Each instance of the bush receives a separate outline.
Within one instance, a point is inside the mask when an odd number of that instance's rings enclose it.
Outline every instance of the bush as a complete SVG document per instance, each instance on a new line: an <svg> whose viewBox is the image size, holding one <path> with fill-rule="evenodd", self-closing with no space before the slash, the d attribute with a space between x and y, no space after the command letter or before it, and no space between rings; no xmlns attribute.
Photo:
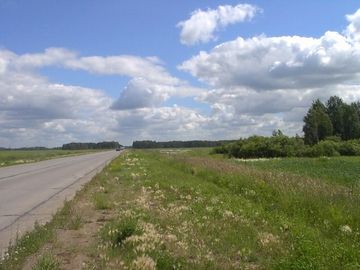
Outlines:
<svg viewBox="0 0 360 270"><path fill-rule="evenodd" d="M346 141L341 143L339 146L339 152L341 155L350 156L355 156L360 155L360 141L358 140L349 140L351 141Z"/></svg>
<svg viewBox="0 0 360 270"><path fill-rule="evenodd" d="M360 140L341 141L339 137L333 136L329 137L325 140L321 141L313 146L305 145L303 139L299 137L288 137L282 134L277 133L271 137L256 136L252 136L246 139L241 139L235 142L219 146L213 149L213 153L219 153L228 155L229 157L242 158L264 158L287 157L309 157L332 156L337 156L341 155L350 156L360 155Z"/></svg>
<svg viewBox="0 0 360 270"><path fill-rule="evenodd" d="M227 145L223 145L214 149L213 153L224 153L229 155L229 157L244 158L262 158L285 157L291 157L298 156L304 152L306 147L302 139L297 137L291 138L281 134L279 135L275 135L271 137L253 136L246 139L241 139L238 141Z"/></svg>
<svg viewBox="0 0 360 270"><path fill-rule="evenodd" d="M335 141L323 140L325 141L321 141L317 144L308 149L308 150L305 155L306 156L312 157L329 156L338 156L340 155L339 150L339 143L333 142Z"/></svg>

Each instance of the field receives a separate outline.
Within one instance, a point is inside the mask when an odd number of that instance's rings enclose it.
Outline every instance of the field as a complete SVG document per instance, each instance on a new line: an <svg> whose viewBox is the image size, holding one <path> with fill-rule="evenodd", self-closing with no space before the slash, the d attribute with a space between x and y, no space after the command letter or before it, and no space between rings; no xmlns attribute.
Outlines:
<svg viewBox="0 0 360 270"><path fill-rule="evenodd" d="M42 226L20 239L0 265L0 269L78 269L360 269L360 202L358 182L359 173L358 168L360 158L298 159L247 161L231 160L199 150L168 150L152 151L133 150L121 155L93 180L46 225Z"/></svg>
<svg viewBox="0 0 360 270"><path fill-rule="evenodd" d="M49 159L75 155L90 153L96 151L100 150L2 150L0 153L0 167L35 162Z"/></svg>
<svg viewBox="0 0 360 270"><path fill-rule="evenodd" d="M314 158L289 158L260 160L249 160L249 161L238 159L233 161L255 168L262 169L268 171L288 172L309 177L318 178L329 182L330 183L336 183L348 186L358 186L360 183L360 161L360 157L343 157L330 158L328 157Z"/></svg>

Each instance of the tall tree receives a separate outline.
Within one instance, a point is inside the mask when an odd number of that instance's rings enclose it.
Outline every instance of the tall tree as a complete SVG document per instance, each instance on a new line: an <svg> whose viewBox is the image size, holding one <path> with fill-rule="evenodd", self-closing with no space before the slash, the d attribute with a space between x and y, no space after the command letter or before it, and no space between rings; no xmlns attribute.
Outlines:
<svg viewBox="0 0 360 270"><path fill-rule="evenodd" d="M357 104L353 103L349 105L347 103L344 107L344 111L343 118L344 128L343 139L346 140L358 138L360 137L360 122L359 118Z"/></svg>
<svg viewBox="0 0 360 270"><path fill-rule="evenodd" d="M317 143L327 137L332 135L333 131L332 123L324 105L318 98L313 103L304 119L304 125L303 127L305 143L312 145Z"/></svg>
<svg viewBox="0 0 360 270"><path fill-rule="evenodd" d="M344 131L344 108L345 104L342 99L337 96L331 96L327 102L326 111L329 116L332 123L333 129L333 135L343 137Z"/></svg>

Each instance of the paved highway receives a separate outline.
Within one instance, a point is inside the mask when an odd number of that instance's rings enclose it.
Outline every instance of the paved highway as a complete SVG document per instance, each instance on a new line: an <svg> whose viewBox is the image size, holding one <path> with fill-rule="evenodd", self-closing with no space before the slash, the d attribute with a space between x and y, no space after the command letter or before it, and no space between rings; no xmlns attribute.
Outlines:
<svg viewBox="0 0 360 270"><path fill-rule="evenodd" d="M0 168L0 256L4 253L10 241L15 239L16 235L31 229L36 221L43 223L49 221L54 213L62 206L65 199L70 200L86 181L88 181L109 162L120 153L115 151L111 151L54 159L30 164L13 166Z"/></svg>

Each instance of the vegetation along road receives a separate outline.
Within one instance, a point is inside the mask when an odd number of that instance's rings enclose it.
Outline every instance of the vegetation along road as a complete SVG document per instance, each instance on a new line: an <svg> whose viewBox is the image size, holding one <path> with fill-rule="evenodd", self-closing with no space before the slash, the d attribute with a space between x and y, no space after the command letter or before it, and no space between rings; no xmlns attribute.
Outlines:
<svg viewBox="0 0 360 270"><path fill-rule="evenodd" d="M248 160L229 159L221 155L210 155L209 150L163 149L159 150L128 150L113 161L55 215L52 221L44 226L39 226L11 248L9 254L0 265L0 269L186 269L360 269L360 201L357 169L360 157L302 158L292 158Z"/></svg>
<svg viewBox="0 0 360 270"><path fill-rule="evenodd" d="M62 205L64 200L72 197L82 184L89 180L111 160L117 156L119 152L111 151L48 160L36 163L6 167L0 169L0 248L2 252L6 249L10 240L14 241L16 236L33 227L35 220L41 222L48 221L57 208Z"/></svg>

